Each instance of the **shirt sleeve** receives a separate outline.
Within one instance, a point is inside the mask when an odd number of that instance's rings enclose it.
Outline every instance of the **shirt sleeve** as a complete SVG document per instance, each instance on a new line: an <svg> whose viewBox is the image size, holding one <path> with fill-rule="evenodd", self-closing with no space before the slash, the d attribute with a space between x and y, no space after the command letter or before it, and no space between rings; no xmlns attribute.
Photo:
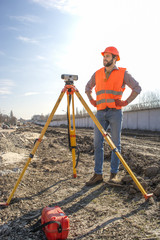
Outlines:
<svg viewBox="0 0 160 240"><path fill-rule="evenodd" d="M92 90L95 86L95 73L94 73L91 78L88 82L85 88L85 93L88 92L92 93Z"/></svg>
<svg viewBox="0 0 160 240"><path fill-rule="evenodd" d="M133 78L131 74L128 73L128 71L125 71L124 77L124 81L123 84L128 86L128 87L132 89L132 91L134 91L138 93L138 95L141 91L142 90L138 82Z"/></svg>

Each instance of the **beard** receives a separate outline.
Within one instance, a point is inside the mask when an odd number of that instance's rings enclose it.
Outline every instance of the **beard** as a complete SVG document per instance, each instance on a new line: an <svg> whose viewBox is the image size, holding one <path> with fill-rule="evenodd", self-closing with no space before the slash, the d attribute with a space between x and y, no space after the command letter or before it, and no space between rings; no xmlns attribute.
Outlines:
<svg viewBox="0 0 160 240"><path fill-rule="evenodd" d="M112 60L111 60L108 62L104 62L104 66L107 67L111 66L113 63L113 57Z"/></svg>

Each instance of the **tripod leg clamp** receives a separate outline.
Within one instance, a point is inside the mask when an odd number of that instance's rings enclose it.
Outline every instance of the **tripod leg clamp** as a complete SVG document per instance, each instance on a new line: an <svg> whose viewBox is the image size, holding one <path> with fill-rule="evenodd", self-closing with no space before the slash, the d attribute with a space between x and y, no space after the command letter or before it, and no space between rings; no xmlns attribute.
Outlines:
<svg viewBox="0 0 160 240"><path fill-rule="evenodd" d="M118 150L119 149L115 148L112 150L114 153L118 152Z"/></svg>
<svg viewBox="0 0 160 240"><path fill-rule="evenodd" d="M43 140L39 138L37 138L36 140L35 138L34 145L35 145L37 141L40 142Z"/></svg>
<svg viewBox="0 0 160 240"><path fill-rule="evenodd" d="M111 138L111 136L108 132L104 131L103 130L102 128L103 133L103 137L106 137L107 136Z"/></svg>

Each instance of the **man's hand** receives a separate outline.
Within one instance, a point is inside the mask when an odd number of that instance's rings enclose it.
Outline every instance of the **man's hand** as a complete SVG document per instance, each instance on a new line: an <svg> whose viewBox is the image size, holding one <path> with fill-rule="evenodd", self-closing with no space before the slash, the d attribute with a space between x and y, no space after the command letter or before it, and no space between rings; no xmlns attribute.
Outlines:
<svg viewBox="0 0 160 240"><path fill-rule="evenodd" d="M118 106L122 106L123 107L128 105L127 99L126 101L123 101L119 99L115 99L115 105Z"/></svg>
<svg viewBox="0 0 160 240"><path fill-rule="evenodd" d="M90 102L95 108L96 106L96 100L92 99L91 98Z"/></svg>

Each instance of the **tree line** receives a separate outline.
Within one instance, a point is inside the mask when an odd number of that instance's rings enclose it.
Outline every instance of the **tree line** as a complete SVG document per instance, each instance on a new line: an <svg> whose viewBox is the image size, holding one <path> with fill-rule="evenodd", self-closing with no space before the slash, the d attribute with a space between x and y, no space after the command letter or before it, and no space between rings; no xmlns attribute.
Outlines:
<svg viewBox="0 0 160 240"><path fill-rule="evenodd" d="M12 109L9 116L5 114L0 113L0 123L4 123L8 125L16 125L17 121L17 119L13 114L13 112Z"/></svg>
<svg viewBox="0 0 160 240"><path fill-rule="evenodd" d="M125 110L139 110L143 109L158 108L160 107L160 91L148 91L139 96L139 103L133 105L129 105L125 107Z"/></svg>

